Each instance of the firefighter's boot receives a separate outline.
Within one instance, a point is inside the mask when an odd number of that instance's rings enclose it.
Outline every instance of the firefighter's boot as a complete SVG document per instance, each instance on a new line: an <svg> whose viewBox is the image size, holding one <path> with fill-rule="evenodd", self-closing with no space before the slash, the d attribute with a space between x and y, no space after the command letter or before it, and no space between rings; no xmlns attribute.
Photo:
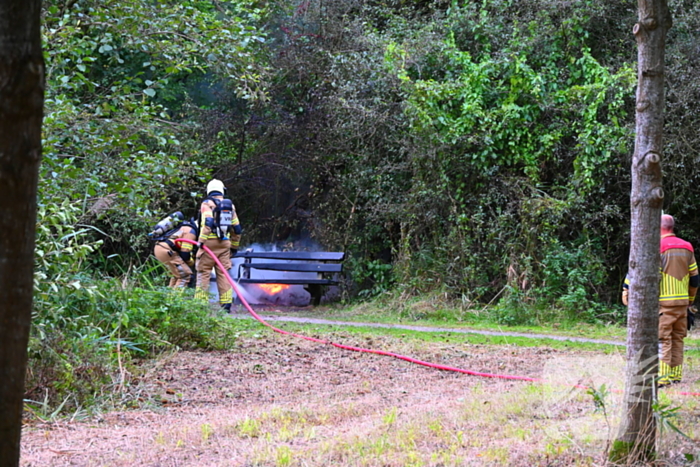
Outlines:
<svg viewBox="0 0 700 467"><path fill-rule="evenodd" d="M670 376L669 376L671 383L680 383L682 380L683 366L682 364L677 366L673 367L670 368Z"/></svg>
<svg viewBox="0 0 700 467"><path fill-rule="evenodd" d="M658 387L662 387L667 386L672 383L671 374L671 368L668 364L663 361L659 361Z"/></svg>

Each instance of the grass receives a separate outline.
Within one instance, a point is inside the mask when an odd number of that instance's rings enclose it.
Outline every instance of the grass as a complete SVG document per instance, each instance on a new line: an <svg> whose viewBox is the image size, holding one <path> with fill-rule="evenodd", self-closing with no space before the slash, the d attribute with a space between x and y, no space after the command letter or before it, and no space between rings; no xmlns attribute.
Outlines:
<svg viewBox="0 0 700 467"><path fill-rule="evenodd" d="M392 298L383 299L352 305L335 305L322 308L313 308L299 312L299 316L331 319L350 322L368 322L386 324L407 324L419 326L448 327L463 329L515 332L560 336L583 337L592 339L625 341L627 330L625 324L608 320L599 320L593 324L567 316L563 312L554 310L545 314L543 318L558 318L550 320L541 319L539 324L504 324L499 321L497 307L491 306L468 309L434 298L414 299L401 303ZM696 330L685 339L687 347L700 346L700 332ZM616 307L615 312L611 311L610 315L621 313ZM515 315L519 310L512 310L508 312Z"/></svg>
<svg viewBox="0 0 700 467"><path fill-rule="evenodd" d="M529 450L529 459L569 459L570 465L602 465L598 453L603 452L615 436L622 386L617 388L617 396L609 392L602 402L608 410L600 412L591 395L581 390L562 390L562 386L592 382L584 371L588 368L593 373L610 364L610 356L595 360L585 356L572 364L580 366L563 372L570 375L581 371L585 380L555 381L542 385L525 385L507 394L485 395L465 403L462 414L480 413L476 433L488 432L522 445L542 444L536 452ZM475 455L487 464L502 465L518 465L524 460L517 449L484 442L483 435L473 436L471 443L464 443L465 431L458 422L442 418L422 421L413 419L412 424L402 423L402 418L395 406L380 415L377 422L379 432L371 441L355 440L349 446L340 442L328 447L327 457L309 457L308 453L297 453L298 466L341 459L348 465L459 465L460 459L473 459L473 448L480 451ZM422 343L454 346L469 345L536 347L575 351L586 351L618 356L621 365L624 352L619 346L577 342L562 342L554 339L498 336L485 336L445 332L423 332L398 329L284 323L285 330L342 343L346 340L365 342L368 347L392 350L381 347L383 339L411 342L419 347ZM673 420L678 429L693 438L695 431L694 415L700 403L697 399L662 394L662 401L683 408L682 414ZM684 450L687 458L697 458L697 444L684 440L682 448L677 448L678 436L666 431L662 436L660 446L665 456L672 456L674 452ZM415 440L432 439L441 449L431 451L429 460L422 454ZM700 349L686 350L686 368L696 366ZM563 367L555 362L549 373L556 376ZM623 366L612 368L619 377L623 374ZM538 333L545 328L528 328ZM472 450L468 454L464 453L467 444ZM462 423L472 419L465 415ZM691 346L696 339L690 339Z"/></svg>
<svg viewBox="0 0 700 467"><path fill-rule="evenodd" d="M533 324L517 324L507 325L499 322L489 308L472 311L466 311L458 307L447 304L434 304L429 301L418 301L414 303L414 307L432 310L431 312L415 313L404 313L394 305L376 301L357 305L343 306L339 305L299 312L299 316L312 317L318 317L320 311L326 318L354 322L372 322L388 324L411 324L431 326L447 326L475 329L506 330L516 332L528 332L545 333L555 335L579 335L599 339L617 339L624 340L626 333L624 326L618 324L601 322L596 324L560 319L539 325Z"/></svg>
<svg viewBox="0 0 700 467"><path fill-rule="evenodd" d="M250 446L243 456L250 465L281 466L324 465L375 466L542 465L600 465L602 454L614 433L619 405L615 391L600 397L607 410L600 413L592 395L570 386L581 383L597 389L604 383L598 379L599 368L611 368L619 378L623 371L612 363L623 361L624 347L607 344L565 341L544 337L500 336L453 332L292 323L274 323L285 330L340 343L399 353L436 363L457 366L473 364L478 367L481 354L489 354L488 371L531 376L542 373L544 384L513 383L494 390L493 384L476 382L448 407L434 408L431 404L401 405L401 391L385 395L382 383L369 375L358 383L352 398L330 404L328 400L280 402L269 403L223 417L196 421L193 425L162 428L150 440L161 450L204 452L214 446ZM256 341L281 345L295 338L281 337L252 320L231 320L189 310L189 302L167 292L136 289L126 291L108 287L99 302L89 296L64 302L79 311L88 310L105 320L119 314L121 321L103 321L105 331L119 326L132 342L142 342L151 357L183 347L220 351L239 350L240 341L252 342L243 370L253 378L268 379L278 371L277 363L257 359ZM504 310L464 310L434 298L403 303L380 300L350 307L309 308L298 315L348 321L526 333L624 341L626 331L621 325L573 323L564 319L538 325L503 325L499 320ZM672 423L692 438L696 435L699 400L666 393L661 396L665 407L681 407ZM37 419L55 421L69 404L68 416L83 418L87 409L78 400L62 395L54 405L45 397L27 406ZM697 445L668 431L662 439L666 457L698 453ZM134 404L125 404L126 390L104 386L105 393L113 391L111 407L154 408L151 396L130 399ZM695 333L687 341L687 374L694 374L700 359L700 341ZM76 355L64 373L71 377L81 358L91 350L73 346L54 359L66 365L66 356ZM530 351L546 363L539 367L514 368L513 360ZM358 399L375 395L386 398L375 409L356 403ZM110 346L104 353L104 369L115 365L115 353ZM49 337L59 328L49 315L42 321ZM58 371L52 360L45 370L46 381ZM440 402L440 385L431 390L431 402ZM68 331L75 333L83 328L71 322ZM123 295L111 297L113 289ZM107 369L100 376L113 376ZM35 335L35 346L43 342Z"/></svg>
<svg viewBox="0 0 700 467"><path fill-rule="evenodd" d="M393 409L374 414L374 422L367 426L366 421L368 414L348 413L341 417L334 415L321 425L315 425L313 421L297 418L295 434L291 437L283 419L267 417L265 411L256 417L265 435L252 440L254 465L276 465L416 466L437 465L453 466L468 465L539 465L540 460L562 458L572 450L581 465L595 465L595 460L603 450L605 442L598 439L584 442L547 429L552 420L544 419L537 421L536 409L525 410L527 400L531 405L534 394L524 401L518 401L525 388L508 393L493 394L475 400L453 411L445 412L436 420L432 413ZM305 406L298 408L297 412L324 411L322 407ZM310 438L305 434L317 427L326 435ZM511 413L515 403L520 409L520 413Z"/></svg>
<svg viewBox="0 0 700 467"><path fill-rule="evenodd" d="M483 379L441 376L433 372L415 371L413 366L401 362L394 366L377 356L367 361L378 370L351 380L359 366L344 368L350 373L326 393L276 391L271 398L247 400L238 405L216 408L208 404L185 411L175 411L149 438L161 464L167 458L183 465L317 466L324 465L401 467L406 466L566 465L603 466L603 454L617 426L618 395L611 393L604 399L608 415L599 412L588 392L567 387L570 381L553 377L560 373L573 374L575 383L590 369L602 367L614 357L605 347L585 348L577 343L558 352L545 345L532 349L452 340L444 341L433 333L387 334L385 329L336 330L326 327L293 325L295 330L329 340L382 347L423 358L481 360L497 369L501 356L521 351L523 356L535 355L546 364L530 366L530 370L543 367L547 383L500 382ZM276 389L275 377L286 374L290 367L265 364L266 373L253 373L250 357L283 361L299 352L303 360L316 353L324 353L319 361L327 365L314 374L316 378L329 377L337 362L353 361L354 354L276 334L252 324L239 335L240 368L248 368L251 387L265 387L265 394ZM662 403L683 407L673 421L683 432L694 435L699 400L664 393ZM664 432L660 445L664 459L673 459L682 454L694 455L698 450L693 443L672 432ZM199 456L215 452L224 453L227 460L194 462ZM697 358L689 360L688 375L697 375ZM439 383L422 387L420 376ZM398 389L412 380L412 388L406 394ZM118 465L106 459L94 461L106 465ZM298 374L295 380L313 369L313 365ZM601 384L589 375L596 387ZM451 393L446 390L458 383Z"/></svg>
<svg viewBox="0 0 700 467"><path fill-rule="evenodd" d="M439 331L433 332L391 328L377 328L369 326L351 326L316 324L306 324L287 322L283 323L275 322L275 326L287 331L313 336L326 335L331 342L343 343L342 339L357 336L364 338L364 345L370 345L374 342L371 338L384 336L405 339L413 339L429 343L497 345L529 347L539 347L544 346L554 349L572 349L604 351L614 353L619 351L624 347L606 344L568 341L564 341L542 337L535 338L516 336L501 336Z"/></svg>

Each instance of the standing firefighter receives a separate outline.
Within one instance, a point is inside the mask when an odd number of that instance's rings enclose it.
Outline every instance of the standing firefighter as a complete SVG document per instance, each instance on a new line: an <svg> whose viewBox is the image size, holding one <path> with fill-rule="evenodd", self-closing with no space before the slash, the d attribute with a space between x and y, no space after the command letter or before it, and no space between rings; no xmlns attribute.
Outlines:
<svg viewBox="0 0 700 467"><path fill-rule="evenodd" d="M154 246L154 256L167 267L171 275L169 286L173 288L183 288L187 286L193 274L191 268L194 264L191 254L193 248L192 244L184 242L178 243L174 240L182 238L195 241L197 237L197 231L193 221L183 221L184 216L178 211L159 222L148 236L156 242Z"/></svg>
<svg viewBox="0 0 700 467"><path fill-rule="evenodd" d="M669 215L663 215L661 219L661 270L659 322L659 339L661 346L661 356L659 366L660 386L681 381L684 344L683 339L687 336L688 326L687 316L689 306L693 305L699 282L698 270L692 244L674 236L674 218Z"/></svg>
<svg viewBox="0 0 700 467"><path fill-rule="evenodd" d="M224 197L225 189L223 182L214 178L207 184L207 197L201 202L200 217L200 227L199 242L209 248L224 266L226 275L231 267L231 256L235 255L239 247L241 235L241 227L231 200ZM215 261L201 248L197 254L196 262L197 280L195 298L209 299L208 293L212 270L215 266ZM216 276L217 287L221 306L229 312L232 301L232 295L231 286L222 271L217 271Z"/></svg>
<svg viewBox="0 0 700 467"><path fill-rule="evenodd" d="M682 375L684 340L691 324L689 307L693 304L700 280L692 244L675 236L674 231L674 218L669 215L663 215L661 219L661 241L660 245L661 261L661 275L659 305L659 338L660 348L659 377L659 387L682 381ZM626 277L622 295L623 304L627 305L629 278Z"/></svg>

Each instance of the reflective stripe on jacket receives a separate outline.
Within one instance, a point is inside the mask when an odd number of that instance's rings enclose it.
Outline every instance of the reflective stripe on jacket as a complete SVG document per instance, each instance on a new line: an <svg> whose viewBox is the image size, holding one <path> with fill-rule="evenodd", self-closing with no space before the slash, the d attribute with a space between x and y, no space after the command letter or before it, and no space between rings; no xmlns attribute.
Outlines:
<svg viewBox="0 0 700 467"><path fill-rule="evenodd" d="M697 288L690 286L690 277L698 275L698 270L692 245L672 234L668 234L661 237L661 261L660 304L666 306L677 306L688 305L690 301L694 300Z"/></svg>

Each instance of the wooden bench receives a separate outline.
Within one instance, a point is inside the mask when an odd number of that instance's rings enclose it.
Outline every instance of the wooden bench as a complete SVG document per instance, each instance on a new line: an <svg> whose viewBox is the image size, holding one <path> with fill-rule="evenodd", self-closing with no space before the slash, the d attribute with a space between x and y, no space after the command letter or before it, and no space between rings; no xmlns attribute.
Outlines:
<svg viewBox="0 0 700 467"><path fill-rule="evenodd" d="M302 285L311 294L312 305L319 305L326 286L339 284L335 275L342 272L342 262L345 256L345 252L307 252L299 251L259 252L248 250L237 252L234 258L244 258L244 262L239 265L238 276L238 283ZM278 277L274 278L254 277L259 275L253 271L272 271L292 273L294 277ZM300 278L299 273L305 274Z"/></svg>

